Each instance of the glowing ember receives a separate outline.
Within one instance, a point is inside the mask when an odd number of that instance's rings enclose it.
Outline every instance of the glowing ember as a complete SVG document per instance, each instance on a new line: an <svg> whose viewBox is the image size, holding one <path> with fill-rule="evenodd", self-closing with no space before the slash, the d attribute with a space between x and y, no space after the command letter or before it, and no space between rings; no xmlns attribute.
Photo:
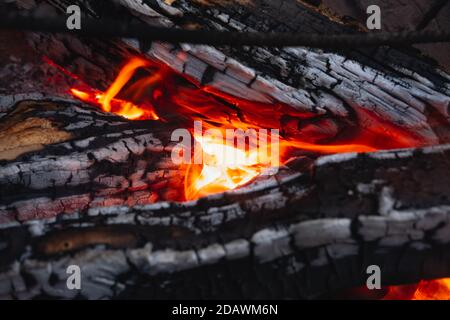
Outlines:
<svg viewBox="0 0 450 320"><path fill-rule="evenodd" d="M293 147L304 150L313 151L320 153L327 154L339 153L352 152L362 153L367 152L373 152L379 149L366 145L358 144L332 145L320 145L303 142L297 141L290 141L283 143L288 146Z"/></svg>
<svg viewBox="0 0 450 320"><path fill-rule="evenodd" d="M405 286L393 286L388 288L388 292L383 299L386 300L450 300L450 278L444 278L446 279L430 280L424 280L415 285Z"/></svg>
<svg viewBox="0 0 450 320"><path fill-rule="evenodd" d="M258 129L281 128L281 118L286 116L300 120L317 115L306 114L284 104L267 104L248 101L229 95L209 86L203 86L192 79L177 73L165 65L141 58L131 58L120 71L110 87L104 92L83 85L71 88L70 93L76 98L99 107L106 112L111 112L132 120L158 120L167 122L183 120L186 127L192 126L193 121L202 120L212 127L220 130L231 129ZM201 147L203 155L203 163L187 165L184 189L185 199L195 199L210 194L232 190L248 183L265 171L274 166L256 150L246 150L246 146L235 146L219 139L200 139L199 135L194 134L194 138ZM278 162L282 163L291 157L292 152L306 151L322 154L349 152L370 152L379 149L399 148L417 144L412 136L396 127L379 122L383 130L372 135L357 130L332 144L321 144L311 143L307 136L300 136L279 135L279 147Z"/></svg>

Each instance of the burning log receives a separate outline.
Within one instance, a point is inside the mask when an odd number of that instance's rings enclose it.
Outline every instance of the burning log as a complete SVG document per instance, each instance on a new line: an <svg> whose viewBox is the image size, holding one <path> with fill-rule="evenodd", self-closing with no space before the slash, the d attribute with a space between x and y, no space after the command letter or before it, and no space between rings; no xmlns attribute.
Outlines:
<svg viewBox="0 0 450 320"><path fill-rule="evenodd" d="M11 13L2 16L0 27L32 31L61 33L68 32L95 37L127 37L147 41L161 41L171 43L180 43L203 44L217 46L223 45L240 46L296 47L295 46L324 48L329 49L339 49L346 48L352 45L367 46L396 45L410 45L418 43L428 43L445 42L450 40L450 33L443 31L412 31L408 33L371 33L325 35L317 34L308 35L302 34L293 34L285 32L277 33L251 32L252 33L233 32L190 30L151 26L145 23L139 23L123 24L116 21L99 21L95 19L83 19L84 28L71 30L67 29L67 19L63 17L48 17L44 19L31 15Z"/></svg>
<svg viewBox="0 0 450 320"><path fill-rule="evenodd" d="M450 93L449 76L410 52L391 48L345 50L339 53L303 48L250 48L241 49L155 43L150 46L128 39L116 40L84 39L75 35L27 34L34 51L47 56L45 65L65 75L53 92L57 99L30 92L22 79L4 85L10 92L0 99L2 114L0 125L0 240L0 296L5 297L29 298L46 296L72 298L78 295L88 298L138 297L143 298L203 297L214 298L312 298L332 295L341 290L366 283L366 266L376 264L382 268L384 284L397 284L448 276L449 211L449 145L449 113ZM280 128L280 137L289 150L277 175L254 178L235 189L186 202L185 171L169 159L174 146L170 138L172 130L190 125L197 119L217 128L233 127ZM176 1L172 6L127 0L120 3L131 11L123 17L160 25L190 26L195 15L197 28L266 31L271 28L324 32L348 30L294 1L285 1L276 13L270 1L258 1L257 6L205 6L196 2ZM67 265L80 265L84 283L80 292L67 290L65 283ZM363 154L353 152L395 149ZM130 60L122 69L118 69L123 60ZM101 16L102 10L89 7ZM59 5L64 1L50 1Z"/></svg>
<svg viewBox="0 0 450 320"><path fill-rule="evenodd" d="M148 122L128 122L121 117L101 113L96 109L77 106L63 101L25 101L18 104L12 113L7 115L2 122L0 130L5 150L0 151L0 158L3 162L0 179L2 204L1 210L2 222L8 222L9 219L21 221L52 217L58 214L86 208L90 205L126 204L130 205L150 203L158 200L157 194L147 188L150 182L154 188L158 185L163 194L170 192L170 177L176 180L177 167L170 160L170 150L168 144L163 142L167 134L171 132L170 128L159 123L150 126ZM158 139L158 131L163 134ZM175 197L171 200L183 200Z"/></svg>

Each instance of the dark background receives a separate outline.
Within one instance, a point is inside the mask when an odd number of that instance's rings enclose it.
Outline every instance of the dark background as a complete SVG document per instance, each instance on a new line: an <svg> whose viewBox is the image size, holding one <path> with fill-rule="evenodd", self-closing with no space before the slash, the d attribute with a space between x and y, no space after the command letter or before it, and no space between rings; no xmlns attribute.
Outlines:
<svg viewBox="0 0 450 320"><path fill-rule="evenodd" d="M382 18L382 31L389 31L393 32L397 31L414 30L450 30L450 0L305 0L303 1L315 6L319 6L324 10L339 17L344 17L344 21L355 21L365 26L367 17L366 11L367 7L374 4L380 6ZM415 46L425 54L434 59L448 72L450 72L450 43L437 43L435 44L423 44Z"/></svg>

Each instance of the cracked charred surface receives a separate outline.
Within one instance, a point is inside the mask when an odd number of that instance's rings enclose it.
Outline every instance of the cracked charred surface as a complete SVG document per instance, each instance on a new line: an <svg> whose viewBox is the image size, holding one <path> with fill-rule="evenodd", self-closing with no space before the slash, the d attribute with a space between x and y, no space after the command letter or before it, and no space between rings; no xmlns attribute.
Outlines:
<svg viewBox="0 0 450 320"><path fill-rule="evenodd" d="M84 74L84 80L94 87L103 88L113 72L109 67L137 52L144 52L150 57L170 65L173 69L190 77L204 85L246 99L263 103L285 103L302 112L316 114L325 114L355 120L363 130L372 131L377 127L374 122L373 115L413 132L418 143L431 143L446 142L450 140L448 125L450 100L449 76L410 48L404 50L385 47L375 49L361 48L352 48L339 53L326 52L304 48L292 48L278 49L246 47L242 48L215 48L207 46L173 45L157 43L147 44L125 39L128 48L117 42L80 41L75 37L34 35L30 40L38 50L48 55L56 62L76 74ZM262 0L248 6L234 6L229 4L209 6L186 1L175 1L169 8L154 2L138 2L130 0L120 2L139 18L152 24L168 26L183 26L195 24L197 28L241 31L279 31L328 33L337 32L355 32L349 27L333 22L293 0L274 2ZM108 52L107 58L98 59L98 52Z"/></svg>
<svg viewBox="0 0 450 320"><path fill-rule="evenodd" d="M141 202L133 202L141 187L167 178L163 175L149 177L141 171L154 170L170 150L163 147L165 127L159 135L160 124L132 122L72 102L55 99L59 112L31 110L29 116L41 114L53 115L58 127L74 135L73 139L21 156L11 164L3 163L2 205L4 210L0 232L0 294L6 298L28 298L48 296L72 298L78 293L66 289L66 266L79 264L83 272L82 298L136 297L141 298L313 298L365 283L366 265L381 265L386 284L416 282L422 279L449 276L449 253L449 146L441 146L422 149L390 151L364 155L348 154L321 158L301 174L282 171L280 175L238 190L185 203L163 202L145 205L152 195L144 190ZM285 102L299 110L329 119L350 119L370 131L371 123L362 110L378 113L381 118L417 132L417 139L435 143L448 141L449 77L412 53L390 48L381 48L373 51L356 49L336 54L301 48L280 50L259 48L231 49L200 46L177 46L155 43L148 48L131 40L94 42L69 36L49 36L33 34L28 36L34 47L96 87L103 88L113 79L113 67L124 58L143 50L152 58L158 59L212 87L256 101ZM260 1L257 9L221 7L210 8L180 0L163 10L158 3L148 1L148 6L125 0L121 4L132 6L139 18L158 25L191 24L194 16L197 27L251 30L299 30L326 32L345 30L293 1L283 1L276 11L271 1ZM0 98L2 113L14 109L18 95ZM45 216L35 215L37 205L45 209ZM76 169L73 178L65 172L69 166ZM27 88L18 86L14 93L27 93ZM36 179L43 172L51 173L50 178ZM26 174L13 173L19 164ZM126 174L125 178L118 177L114 169ZM96 184L83 183L92 179L98 179Z"/></svg>
<svg viewBox="0 0 450 320"><path fill-rule="evenodd" d="M113 204L135 205L155 202L163 195L170 199L167 195L174 186L182 185L182 178L178 174L179 168L170 161L170 150L169 138L173 127L156 122L146 121L130 122L121 117L103 113L91 107L75 105L63 100L54 100L49 102L24 101L18 104L13 111L2 119L0 127L0 136L8 137L7 141L20 141L20 147L10 143L9 148L0 154L17 155L12 159L2 161L0 172L1 222L7 223L14 220L23 221L39 218L49 218L62 213L68 213L94 206L107 206ZM31 142L25 141L30 134ZM40 147L32 149L36 145Z"/></svg>

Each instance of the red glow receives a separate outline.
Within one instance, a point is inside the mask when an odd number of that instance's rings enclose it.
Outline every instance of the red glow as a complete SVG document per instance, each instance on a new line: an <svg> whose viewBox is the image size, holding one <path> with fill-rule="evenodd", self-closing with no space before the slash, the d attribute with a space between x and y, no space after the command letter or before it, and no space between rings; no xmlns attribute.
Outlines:
<svg viewBox="0 0 450 320"><path fill-rule="evenodd" d="M253 129L280 129L280 160L282 164L294 152L305 151L320 154L328 154L350 152L370 152L376 150L414 146L419 144L412 134L390 124L378 122L383 129L378 132L360 131L358 127L348 129L345 135L339 136L326 143L312 143L307 136L284 134L281 119L287 116L299 121L317 116L300 111L281 103L268 104L249 101L225 93L211 86L203 86L194 80L176 72L165 65L142 58L132 58L122 68L113 82L105 92L85 86L77 86L70 89L71 94L78 99L97 106L107 112L112 112L132 120L158 120L168 122L182 120L188 128L196 120L203 120L209 127L223 130L228 128ZM220 158L216 150L219 145L223 146L226 142L214 140L205 140L202 144L206 161L201 165L188 166L185 176L185 199L193 199L213 193L234 189L249 182L261 173L269 165L258 160L251 162L230 164ZM234 147L234 155L246 155L242 158L255 158L251 150L240 150ZM376 117L367 113L366 118L371 117L377 121Z"/></svg>

